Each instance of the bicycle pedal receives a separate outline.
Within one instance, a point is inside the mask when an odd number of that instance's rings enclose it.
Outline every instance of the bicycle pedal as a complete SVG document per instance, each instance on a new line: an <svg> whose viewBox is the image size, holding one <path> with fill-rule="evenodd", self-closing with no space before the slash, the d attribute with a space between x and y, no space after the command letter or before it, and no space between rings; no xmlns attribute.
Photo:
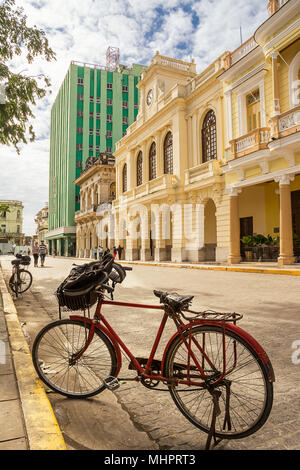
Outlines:
<svg viewBox="0 0 300 470"><path fill-rule="evenodd" d="M120 383L118 379L116 377L110 376L104 380L104 383L105 387L112 391L113 391L119 388L120 387Z"/></svg>

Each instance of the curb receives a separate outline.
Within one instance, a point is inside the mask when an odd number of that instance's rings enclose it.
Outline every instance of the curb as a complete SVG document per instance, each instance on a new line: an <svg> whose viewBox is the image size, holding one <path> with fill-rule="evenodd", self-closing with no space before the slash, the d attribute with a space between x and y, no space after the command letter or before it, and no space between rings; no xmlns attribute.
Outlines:
<svg viewBox="0 0 300 470"><path fill-rule="evenodd" d="M188 264L178 263L180 264L172 263L150 262L138 261L116 260L117 262L141 266L150 266L163 267L185 269L209 270L220 271L236 272L247 273L266 274L287 275L300 276L300 264L298 269L288 268L274 268L234 266L218 265L220 266L206 265L198 265ZM56 256L56 258L65 259L71 259L85 261L96 261L92 258L82 258L70 257Z"/></svg>
<svg viewBox="0 0 300 470"><path fill-rule="evenodd" d="M234 272L251 273L268 274L291 275L300 276L300 269L295 270L291 269L284 269L284 270L273 268L248 268L244 267L222 266L212 266L180 264L171 264L157 263L137 262L131 261L121 260L121 264L123 261L127 264L146 266L167 267L171 268L188 269L206 270L223 271Z"/></svg>
<svg viewBox="0 0 300 470"><path fill-rule="evenodd" d="M13 360L24 420L29 446L29 450L67 450L63 437L49 400L42 384L35 371L31 358L31 353L20 323L15 305L6 285L3 274L1 264L0 265L0 289L2 294L3 304L3 309L6 322Z"/></svg>

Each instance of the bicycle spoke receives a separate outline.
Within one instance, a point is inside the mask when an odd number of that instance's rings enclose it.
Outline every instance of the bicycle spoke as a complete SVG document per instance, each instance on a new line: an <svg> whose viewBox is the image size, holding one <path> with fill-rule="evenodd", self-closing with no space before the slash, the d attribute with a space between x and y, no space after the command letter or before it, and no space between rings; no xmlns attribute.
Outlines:
<svg viewBox="0 0 300 470"><path fill-rule="evenodd" d="M269 397L267 390L266 380L257 359L249 348L234 335L224 334L223 328L213 326L209 327L198 327L193 328L192 350L210 380L205 387L193 388L189 390L187 386L179 383L176 387L170 387L171 394L176 404L189 420L199 427L207 432L209 431L214 407L212 394L209 390L214 382L225 373L224 378L215 387L222 392L219 399L220 415L216 417L215 431L223 436L230 437L251 433L260 423L265 421L265 411ZM176 378L176 363L188 365L188 349L180 337L169 354L167 376ZM209 367L204 369L208 361L201 352L201 348L214 366L213 370ZM230 415L231 429L224 429ZM184 377L186 373L182 368L181 372ZM193 378L197 372L193 371ZM223 365L225 358L225 371ZM227 411L227 400L229 407Z"/></svg>
<svg viewBox="0 0 300 470"><path fill-rule="evenodd" d="M84 347L89 334L89 328L85 323L74 322L70 320L61 320L47 327L33 348L34 352L36 367L40 376L44 382L58 392L71 396L89 396L99 392L103 387L105 379L112 374L116 366L116 360L114 357L114 351L108 342L104 340L100 333L95 332L91 342L88 347L74 363L73 357Z"/></svg>

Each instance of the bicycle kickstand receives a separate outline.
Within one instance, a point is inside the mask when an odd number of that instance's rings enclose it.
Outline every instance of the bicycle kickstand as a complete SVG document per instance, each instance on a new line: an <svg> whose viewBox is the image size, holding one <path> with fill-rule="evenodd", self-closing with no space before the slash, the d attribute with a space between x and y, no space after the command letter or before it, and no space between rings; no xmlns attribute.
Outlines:
<svg viewBox="0 0 300 470"><path fill-rule="evenodd" d="M215 432L215 428L216 420L217 416L219 416L221 412L219 404L219 399L221 395L222 392L218 390L212 390L214 391L210 391L210 392L212 396L213 406L213 410L211 424L207 439L206 444L205 450L211 450L217 446L222 440L223 439L216 439ZM211 446L212 437L214 440L214 444Z"/></svg>

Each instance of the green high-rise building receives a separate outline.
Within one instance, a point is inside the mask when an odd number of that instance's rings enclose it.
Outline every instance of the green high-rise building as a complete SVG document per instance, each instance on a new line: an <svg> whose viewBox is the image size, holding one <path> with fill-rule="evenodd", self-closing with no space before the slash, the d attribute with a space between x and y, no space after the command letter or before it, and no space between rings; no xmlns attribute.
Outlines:
<svg viewBox="0 0 300 470"><path fill-rule="evenodd" d="M125 135L127 127L135 121L138 112L139 98L137 86L143 66L135 64L130 67L118 65L113 70L109 67L87 64L72 61L51 110L50 151L49 186L49 230L46 238L49 243L49 253L65 256L75 255L75 225L74 221L75 211L80 209L79 187L75 186L74 182L79 176L81 171L85 166L86 160L91 156L96 156L100 153L114 153L115 143Z"/></svg>

